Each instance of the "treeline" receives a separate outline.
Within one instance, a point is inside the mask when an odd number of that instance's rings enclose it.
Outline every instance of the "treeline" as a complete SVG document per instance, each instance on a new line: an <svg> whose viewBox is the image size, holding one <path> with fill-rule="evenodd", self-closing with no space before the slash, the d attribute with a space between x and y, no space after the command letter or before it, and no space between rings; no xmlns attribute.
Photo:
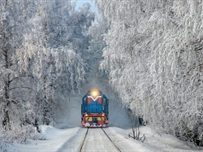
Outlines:
<svg viewBox="0 0 203 152"><path fill-rule="evenodd" d="M3 135L1 141L9 139L13 137L25 140L33 131L35 127L38 132L38 125L45 124L52 124L57 123L58 119L62 114L64 105L67 103L67 98L71 93L78 92L85 78L87 68L85 59L82 57L87 49L90 39L88 35L88 29L94 19L94 15L90 10L90 5L87 4L77 11L70 0L54 0L50 1L36 0L0 0L0 131Z"/></svg>
<svg viewBox="0 0 203 152"><path fill-rule="evenodd" d="M141 0L95 0L103 18L107 21L109 28L108 32L104 33L104 39L106 46L103 50L103 60L101 63L101 69L105 70L108 75L110 84L119 94L122 99L124 104L133 111L135 115L142 117L157 131L171 134L183 140L190 141L198 145L203 145L203 54L203 33L202 26L203 20L202 16L203 12L203 1L189 0L190 1L180 0L179 1L173 0L166 1L164 0L151 0L147 1Z"/></svg>

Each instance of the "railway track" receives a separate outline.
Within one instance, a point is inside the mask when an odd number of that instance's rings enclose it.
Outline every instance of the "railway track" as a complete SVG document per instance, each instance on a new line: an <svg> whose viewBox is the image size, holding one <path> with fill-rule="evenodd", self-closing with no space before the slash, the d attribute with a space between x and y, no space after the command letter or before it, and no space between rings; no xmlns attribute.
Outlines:
<svg viewBox="0 0 203 152"><path fill-rule="evenodd" d="M116 145L105 131L103 128L101 128L104 133L108 138L114 146L119 152L121 152L121 151Z"/></svg>
<svg viewBox="0 0 203 152"><path fill-rule="evenodd" d="M88 134L89 128L87 128L87 132L86 130L85 136L80 147L80 148L79 152L81 152L85 151L84 146L85 148L86 142L86 141ZM101 128L101 129L105 135L109 140L112 144L114 148L115 147L116 148L118 152L122 152L121 151L119 148L119 147L116 146L116 145L109 136L103 128Z"/></svg>
<svg viewBox="0 0 203 152"><path fill-rule="evenodd" d="M89 130L89 128L87 128L87 130L85 134L85 136L82 142L79 152L82 152L84 148L84 145L86 144L84 144Z"/></svg>

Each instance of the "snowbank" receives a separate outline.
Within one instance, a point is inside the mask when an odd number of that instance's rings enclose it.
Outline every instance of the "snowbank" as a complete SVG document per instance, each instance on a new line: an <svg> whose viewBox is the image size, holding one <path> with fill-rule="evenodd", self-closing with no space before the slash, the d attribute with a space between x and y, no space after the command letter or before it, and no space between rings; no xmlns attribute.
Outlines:
<svg viewBox="0 0 203 152"><path fill-rule="evenodd" d="M2 150L6 150L5 149L10 152L41 152L39 151L48 152L57 151L66 141L74 136L78 132L79 128L79 127L72 128L66 129L57 129L51 126L40 126L41 132L41 134L44 138L44 140L30 140L26 143L28 144L15 144L4 147L2 147ZM1 147L0 150L1 152Z"/></svg>

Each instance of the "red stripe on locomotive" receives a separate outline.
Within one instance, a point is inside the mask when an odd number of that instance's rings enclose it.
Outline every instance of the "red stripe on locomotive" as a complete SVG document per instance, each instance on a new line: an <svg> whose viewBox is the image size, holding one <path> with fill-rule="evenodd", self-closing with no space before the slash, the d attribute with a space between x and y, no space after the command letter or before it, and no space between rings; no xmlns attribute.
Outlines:
<svg viewBox="0 0 203 152"><path fill-rule="evenodd" d="M91 102L91 98L88 98L88 104L92 103Z"/></svg>
<svg viewBox="0 0 203 152"><path fill-rule="evenodd" d="M98 99L98 103L101 104L102 104L102 98L100 96Z"/></svg>

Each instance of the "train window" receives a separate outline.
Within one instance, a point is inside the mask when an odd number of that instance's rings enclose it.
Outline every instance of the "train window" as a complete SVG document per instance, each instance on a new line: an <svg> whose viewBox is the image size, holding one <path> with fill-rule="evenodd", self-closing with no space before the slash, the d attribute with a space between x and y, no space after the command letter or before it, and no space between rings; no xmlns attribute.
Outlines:
<svg viewBox="0 0 203 152"><path fill-rule="evenodd" d="M104 97L103 101L103 105L106 105L106 99Z"/></svg>
<svg viewBox="0 0 203 152"><path fill-rule="evenodd" d="M84 100L84 104L87 104L87 98L85 96Z"/></svg>

